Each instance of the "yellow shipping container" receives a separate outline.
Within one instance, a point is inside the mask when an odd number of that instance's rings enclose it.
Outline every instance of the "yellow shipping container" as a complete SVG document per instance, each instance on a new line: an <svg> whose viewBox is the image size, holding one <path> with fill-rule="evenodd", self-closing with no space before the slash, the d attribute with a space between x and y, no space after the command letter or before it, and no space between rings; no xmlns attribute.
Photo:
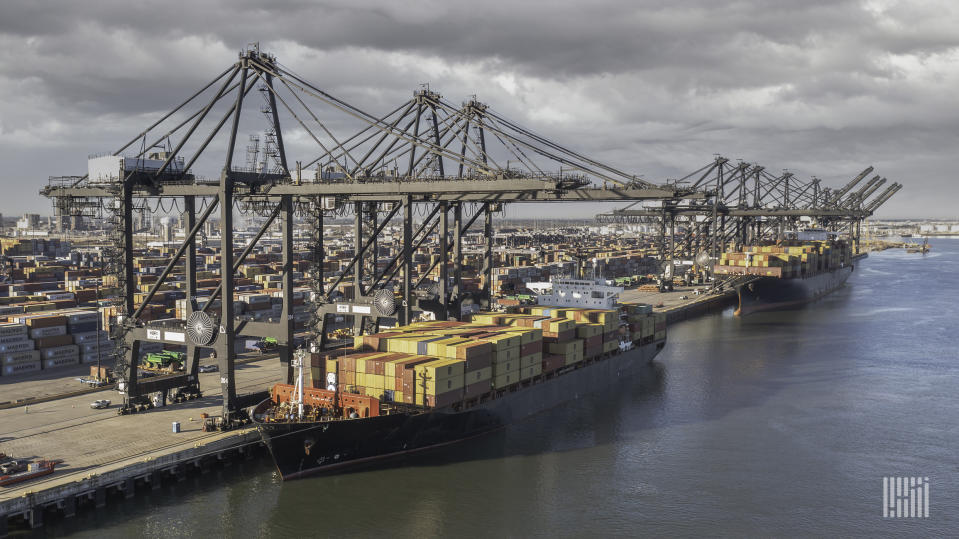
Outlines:
<svg viewBox="0 0 959 539"><path fill-rule="evenodd" d="M471 316L471 320L474 324L493 325L498 325L502 319L502 315L498 314L486 313L476 313Z"/></svg>
<svg viewBox="0 0 959 539"><path fill-rule="evenodd" d="M542 363L522 368L520 374L521 380L526 380L542 374Z"/></svg>
<svg viewBox="0 0 959 539"><path fill-rule="evenodd" d="M601 324L581 324L576 329L576 334L577 338L584 339L604 334L604 326Z"/></svg>
<svg viewBox="0 0 959 539"><path fill-rule="evenodd" d="M542 352L537 352L520 358L520 368L523 369L536 365L541 365L542 361Z"/></svg>
<svg viewBox="0 0 959 539"><path fill-rule="evenodd" d="M452 337L433 342L428 344L428 354L446 358L456 359L456 353L455 346L462 343L473 342L468 339Z"/></svg>
<svg viewBox="0 0 959 539"><path fill-rule="evenodd" d="M564 356L578 352L581 355L583 351L584 342L580 339L574 339L566 342L554 343L548 343L548 351L553 354L564 355Z"/></svg>
<svg viewBox="0 0 959 539"><path fill-rule="evenodd" d="M468 385L491 379L493 375L493 367L486 367L478 370L465 373L464 384L468 386Z"/></svg>
<svg viewBox="0 0 959 539"><path fill-rule="evenodd" d="M542 329L534 328L511 328L504 332L519 335L521 340L520 343L521 346L542 340Z"/></svg>
<svg viewBox="0 0 959 539"><path fill-rule="evenodd" d="M425 377L429 380L443 380L449 378L458 377L462 379L465 369L465 361L452 359L437 359L437 360L414 366L417 380L421 380Z"/></svg>
<svg viewBox="0 0 959 539"><path fill-rule="evenodd" d="M520 363L519 358L515 358L515 359L507 361L499 362L494 362L491 367L493 372L494 377L506 372L514 371L520 369Z"/></svg>
<svg viewBox="0 0 959 539"><path fill-rule="evenodd" d="M464 386L464 381L463 376L441 379L436 381L432 380L427 380L426 385L426 394L435 396L436 395L463 388ZM417 386L418 389L423 386Z"/></svg>
<svg viewBox="0 0 959 539"><path fill-rule="evenodd" d="M515 360L519 358L520 348L518 347L513 347L498 351L493 353L493 364L500 363Z"/></svg>
<svg viewBox="0 0 959 539"><path fill-rule="evenodd" d="M556 318L548 321L549 322L544 322L543 330L554 333L558 333L570 330L575 329L576 325L575 321L566 319Z"/></svg>
<svg viewBox="0 0 959 539"><path fill-rule="evenodd" d="M393 337L388 339L387 346L387 351L397 353L416 354L417 345L417 341L416 337L404 336L406 337ZM410 352L411 347L413 351Z"/></svg>
<svg viewBox="0 0 959 539"><path fill-rule="evenodd" d="M507 387L520 381L520 374L519 370L515 370L498 375L493 379L493 387L498 389Z"/></svg>
<svg viewBox="0 0 959 539"><path fill-rule="evenodd" d="M565 356L565 365L568 366L580 362L584 359L583 351L578 351Z"/></svg>
<svg viewBox="0 0 959 539"><path fill-rule="evenodd" d="M479 341L483 341L492 343L493 351L496 352L503 349L518 347L521 345L521 337L507 333L500 333L500 334L487 337Z"/></svg>

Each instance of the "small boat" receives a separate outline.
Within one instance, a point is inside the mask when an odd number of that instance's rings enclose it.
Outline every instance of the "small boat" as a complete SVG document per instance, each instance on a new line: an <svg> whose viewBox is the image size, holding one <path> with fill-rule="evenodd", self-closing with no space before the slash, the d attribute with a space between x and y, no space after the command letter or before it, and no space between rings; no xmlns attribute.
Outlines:
<svg viewBox="0 0 959 539"><path fill-rule="evenodd" d="M54 468L62 460L41 460L34 463L30 463L25 471L7 475L0 476L0 486L6 487L12 485L25 481L54 473Z"/></svg>

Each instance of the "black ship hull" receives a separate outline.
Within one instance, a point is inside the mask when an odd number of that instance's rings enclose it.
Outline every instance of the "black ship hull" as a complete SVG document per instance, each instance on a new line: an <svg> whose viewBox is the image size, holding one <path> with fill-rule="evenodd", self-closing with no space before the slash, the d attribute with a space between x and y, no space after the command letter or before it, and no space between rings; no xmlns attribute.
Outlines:
<svg viewBox="0 0 959 539"><path fill-rule="evenodd" d="M421 413L403 413L360 419L304 423L265 423L254 419L263 440L269 449L279 472L284 480L299 478L314 474L339 472L351 467L451 444L486 434L523 418L608 386L617 378L634 375L662 349L664 340L647 344L580 367L575 370L520 387L458 412L450 408ZM257 406L257 410L270 403L266 401Z"/></svg>
<svg viewBox="0 0 959 539"><path fill-rule="evenodd" d="M832 271L820 273L810 277L786 279L771 277L765 277L737 287L739 298L739 307L734 314L742 316L761 311L789 308L813 301L825 296L843 285L851 274L854 266L848 265Z"/></svg>

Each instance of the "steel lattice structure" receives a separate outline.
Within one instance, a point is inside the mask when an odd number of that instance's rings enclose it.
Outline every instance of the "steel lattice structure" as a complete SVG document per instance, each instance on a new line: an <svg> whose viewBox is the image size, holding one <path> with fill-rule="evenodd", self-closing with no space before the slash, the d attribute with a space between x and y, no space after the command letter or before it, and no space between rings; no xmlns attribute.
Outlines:
<svg viewBox="0 0 959 539"><path fill-rule="evenodd" d="M720 252L728 245L741 245L762 239L782 239L787 230L794 230L802 218L808 218L816 225L835 232L847 230L854 249L858 253L861 223L903 187L895 182L876 194L887 180L878 175L861 184L873 171L873 167L868 167L841 188L822 187L820 179L801 180L788 171L777 176L768 172L764 166L742 162L733 163L727 158L717 156L714 160L670 185L703 192L708 196L701 200L664 199L656 205L637 206L641 201L596 217L598 221L609 223L640 223L657 225L660 231L659 252L662 259L668 261L663 268L671 267L673 258L696 260L717 259ZM677 225L685 229L677 239Z"/></svg>
<svg viewBox="0 0 959 539"><path fill-rule="evenodd" d="M270 227L278 222L282 233L282 289L293 290L294 225L309 229L310 281L313 295L312 334L322 347L330 315L346 312L354 317L357 331L376 326L376 318L393 316L403 324L421 310L433 311L439 319L458 315L463 301L489 304L493 269L492 215L505 203L534 202L623 201L704 199L699 185L655 185L550 141L472 99L457 107L425 88L385 116L372 115L320 89L254 46L240 53L238 61L116 151L114 156L132 153L135 164L113 178L74 176L52 178L42 194L53 199L57 214L108 216L114 229L110 265L119 285L116 369L126 391L124 410L135 408L149 393L199 390L196 378L201 347L213 348L220 368L224 418L229 422L249 400L237 395L234 378L235 336L276 337L283 362L290 363L294 331L292 294L285 292L278 322L238 319L234 310L235 274ZM153 201L173 199L183 209L186 237L141 302L134 301L133 214ZM179 320L146 323L141 318L145 308L181 262L185 269L188 320L215 324L214 342L202 344L183 337L190 330ZM197 234L219 209L220 283L201 308L197 302ZM325 228L329 220L344 213L353 217L354 256L332 286L325 286ZM137 367L141 342L187 344L186 374L141 381ZM485 236L480 293L469 298L462 288L463 235L479 222ZM266 131L263 161L250 160L244 168L234 165L237 138L255 122ZM398 219L401 224L402 249L381 272L375 263L377 241L386 226ZM235 206L266 218L251 241L239 250L234 233ZM284 140L291 130L314 144L309 159L291 161ZM414 274L413 254L428 242L439 247L440 259L419 275ZM220 177L208 180L193 174L193 166L221 158ZM349 137L334 134L345 118L361 126ZM348 302L334 294L339 283L352 281L353 296ZM255 87L262 94L262 106L251 106L248 96ZM438 265L441 278L431 286L428 277ZM160 164L148 168L138 163L150 157ZM427 216L415 227L414 212Z"/></svg>

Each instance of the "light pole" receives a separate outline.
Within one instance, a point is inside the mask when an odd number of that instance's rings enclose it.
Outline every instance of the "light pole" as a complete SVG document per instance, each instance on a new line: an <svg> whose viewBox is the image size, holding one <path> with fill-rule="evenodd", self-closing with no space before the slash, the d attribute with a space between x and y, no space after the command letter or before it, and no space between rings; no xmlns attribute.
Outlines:
<svg viewBox="0 0 959 539"><path fill-rule="evenodd" d="M101 380L101 359L100 336L102 321L102 316L100 311L99 296L99 289L103 271L102 270L102 255L98 250L98 264L101 275L97 277L95 284L95 301L97 316L96 336L97 372L96 381L97 379L97 386Z"/></svg>

